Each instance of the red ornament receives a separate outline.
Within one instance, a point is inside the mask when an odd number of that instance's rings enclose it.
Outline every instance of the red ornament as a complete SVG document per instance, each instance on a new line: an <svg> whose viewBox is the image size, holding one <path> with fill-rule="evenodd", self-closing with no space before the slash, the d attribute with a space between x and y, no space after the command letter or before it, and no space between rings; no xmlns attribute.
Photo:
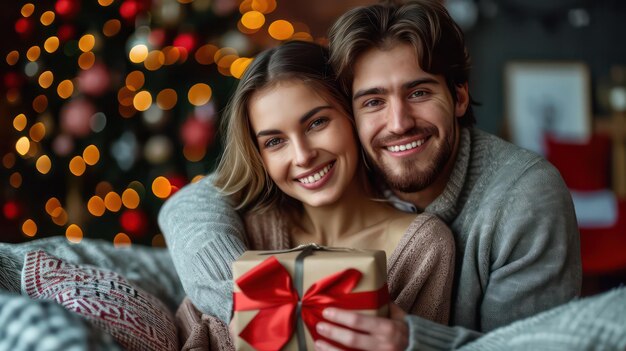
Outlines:
<svg viewBox="0 0 626 351"><path fill-rule="evenodd" d="M58 0L55 4L55 11L59 16L67 18L73 18L79 13L80 9L80 2L76 0Z"/></svg>
<svg viewBox="0 0 626 351"><path fill-rule="evenodd" d="M205 148L214 141L215 133L215 128L214 123L210 120L201 120L193 116L185 121L181 129L181 139L183 140L184 144L194 148Z"/></svg>
<svg viewBox="0 0 626 351"><path fill-rule="evenodd" d="M18 207L17 203L13 201L9 201L4 204L3 209L3 213L5 217L6 218L10 220L14 220L18 218L20 213L19 207Z"/></svg>
<svg viewBox="0 0 626 351"><path fill-rule="evenodd" d="M123 212L120 217L120 224L123 230L128 233L136 237L140 237L144 235L146 231L147 227L147 215L142 211L135 209L128 209Z"/></svg>
<svg viewBox="0 0 626 351"><path fill-rule="evenodd" d="M34 27L33 21L27 18L21 18L16 21L15 26L15 31L22 37L28 37L33 33Z"/></svg>
<svg viewBox="0 0 626 351"><path fill-rule="evenodd" d="M57 32L57 35L60 41L63 42L67 41L75 37L76 33L75 29L72 25L68 24L64 24L59 27L59 28Z"/></svg>

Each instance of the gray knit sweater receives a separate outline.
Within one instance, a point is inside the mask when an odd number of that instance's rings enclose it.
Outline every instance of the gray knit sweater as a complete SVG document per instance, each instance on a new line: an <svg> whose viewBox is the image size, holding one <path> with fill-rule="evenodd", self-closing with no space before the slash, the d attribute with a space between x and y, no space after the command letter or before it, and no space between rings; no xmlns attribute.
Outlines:
<svg viewBox="0 0 626 351"><path fill-rule="evenodd" d="M454 349L480 336L480 332L485 332L564 303L579 295L581 280L579 236L571 197L557 170L541 157L479 130L463 128L458 157L450 179L444 191L426 210L437 215L450 226L456 241L455 285L450 327L437 324L421 318L408 317L411 349ZM229 321L232 308L232 293L230 263L245 250L244 224L238 214L211 184L211 178L207 177L201 181L183 188L162 206L159 221L183 285L190 298L201 311Z"/></svg>

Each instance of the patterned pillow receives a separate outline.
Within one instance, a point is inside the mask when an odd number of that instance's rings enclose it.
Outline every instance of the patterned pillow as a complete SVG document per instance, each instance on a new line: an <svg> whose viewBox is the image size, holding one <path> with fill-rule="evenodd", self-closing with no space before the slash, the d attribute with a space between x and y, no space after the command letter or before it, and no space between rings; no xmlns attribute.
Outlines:
<svg viewBox="0 0 626 351"><path fill-rule="evenodd" d="M125 348L129 350L177 350L178 344L176 329L172 315L164 304L149 293L134 287L123 277L112 271L93 266L71 264L40 250L26 253L22 276L22 288L24 293L35 299L52 299L66 308L81 315L94 325L109 333Z"/></svg>

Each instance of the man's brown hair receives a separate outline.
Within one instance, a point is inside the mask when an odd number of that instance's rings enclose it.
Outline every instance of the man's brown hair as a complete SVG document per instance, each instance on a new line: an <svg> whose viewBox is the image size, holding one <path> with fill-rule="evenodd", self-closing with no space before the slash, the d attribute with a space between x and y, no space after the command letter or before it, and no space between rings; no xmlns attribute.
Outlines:
<svg viewBox="0 0 626 351"><path fill-rule="evenodd" d="M449 90L456 102L456 86L467 83L469 78L470 60L465 46L463 32L454 21L439 0L416 0L400 5L390 1L369 6L355 8L347 12L338 19L330 29L329 35L331 62L340 80L341 85L347 95L351 96L353 78L353 65L363 53L373 48L386 50L400 43L410 44L415 48L420 66L423 70L431 74L444 76ZM470 103L464 116L458 122L465 127L475 124L475 117Z"/></svg>

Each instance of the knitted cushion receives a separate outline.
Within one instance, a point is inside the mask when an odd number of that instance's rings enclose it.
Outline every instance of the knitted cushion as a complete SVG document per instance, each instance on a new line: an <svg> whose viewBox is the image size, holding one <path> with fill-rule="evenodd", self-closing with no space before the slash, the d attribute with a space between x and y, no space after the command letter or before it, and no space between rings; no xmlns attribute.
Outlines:
<svg viewBox="0 0 626 351"><path fill-rule="evenodd" d="M177 350L177 335L173 317L165 305L151 294L133 286L123 277L112 271L93 266L72 264L39 250L26 253L22 277L22 288L27 295L36 299L52 299L66 308L79 314L96 326L109 333L127 350Z"/></svg>

